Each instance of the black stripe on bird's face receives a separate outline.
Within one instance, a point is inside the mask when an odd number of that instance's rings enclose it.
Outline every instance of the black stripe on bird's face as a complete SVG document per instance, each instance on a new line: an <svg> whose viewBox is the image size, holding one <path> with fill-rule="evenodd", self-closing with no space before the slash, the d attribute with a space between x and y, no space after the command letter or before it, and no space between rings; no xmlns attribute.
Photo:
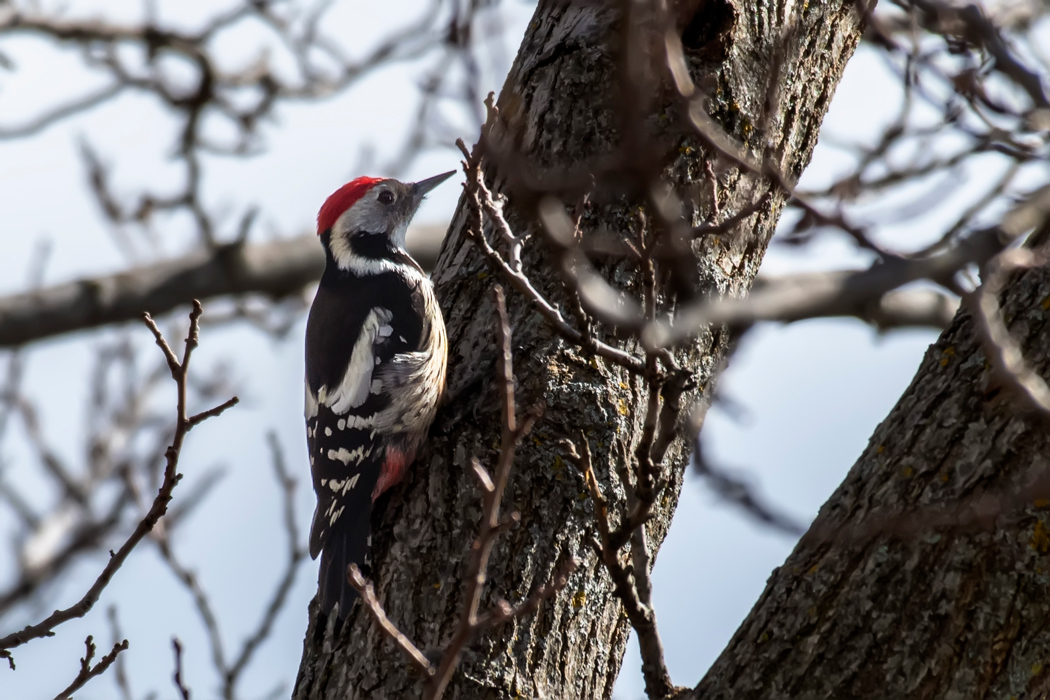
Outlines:
<svg viewBox="0 0 1050 700"><path fill-rule="evenodd" d="M388 272L398 272L406 276L425 275L423 269L405 250L397 246L387 233L376 233L365 231L335 233L330 230L320 235L326 254L328 268L361 277Z"/></svg>
<svg viewBox="0 0 1050 700"><path fill-rule="evenodd" d="M355 254L365 258L374 259L390 259L395 250L389 236L385 233L377 233L362 231L349 234L350 247Z"/></svg>

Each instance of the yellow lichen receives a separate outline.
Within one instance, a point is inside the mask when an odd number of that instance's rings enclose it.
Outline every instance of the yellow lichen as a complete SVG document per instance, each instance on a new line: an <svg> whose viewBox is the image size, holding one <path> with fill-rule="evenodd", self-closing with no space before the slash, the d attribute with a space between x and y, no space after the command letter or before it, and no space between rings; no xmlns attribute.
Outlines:
<svg viewBox="0 0 1050 700"><path fill-rule="evenodd" d="M1050 534L1041 520L1037 520L1030 541L1030 546L1038 552L1045 555L1050 549Z"/></svg>
<svg viewBox="0 0 1050 700"><path fill-rule="evenodd" d="M580 590L573 596L572 603L574 609L578 609L584 606L587 600L586 591Z"/></svg>

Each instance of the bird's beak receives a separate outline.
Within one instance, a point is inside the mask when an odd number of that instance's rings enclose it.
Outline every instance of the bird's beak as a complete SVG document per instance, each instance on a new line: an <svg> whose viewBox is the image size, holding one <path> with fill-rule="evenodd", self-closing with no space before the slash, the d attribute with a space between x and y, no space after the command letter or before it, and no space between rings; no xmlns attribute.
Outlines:
<svg viewBox="0 0 1050 700"><path fill-rule="evenodd" d="M410 191L412 199L418 203L428 193L457 172L455 171L450 171L410 184Z"/></svg>

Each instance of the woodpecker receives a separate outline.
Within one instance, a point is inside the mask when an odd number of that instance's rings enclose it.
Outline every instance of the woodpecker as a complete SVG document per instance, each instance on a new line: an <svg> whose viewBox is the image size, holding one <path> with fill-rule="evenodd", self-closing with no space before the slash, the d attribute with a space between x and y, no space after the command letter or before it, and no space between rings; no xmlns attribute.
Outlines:
<svg viewBox="0 0 1050 700"><path fill-rule="evenodd" d="M305 414L312 479L317 502L310 534L310 557L320 557L319 578L320 611L328 616L338 603L338 619L344 619L357 595L348 582L348 567L352 562L365 571L370 559L370 516L375 499L400 481L425 438L444 390L447 342L444 322L430 280L405 248L406 230L425 195L452 175L452 171L412 184L391 179L360 177L341 187L326 200L317 216L317 230L327 261L308 319L305 348Z"/></svg>

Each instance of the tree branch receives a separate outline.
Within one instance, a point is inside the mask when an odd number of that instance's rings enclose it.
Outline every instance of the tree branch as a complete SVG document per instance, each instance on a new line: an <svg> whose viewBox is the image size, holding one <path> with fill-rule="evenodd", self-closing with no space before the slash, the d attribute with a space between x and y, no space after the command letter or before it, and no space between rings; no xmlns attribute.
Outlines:
<svg viewBox="0 0 1050 700"><path fill-rule="evenodd" d="M324 268L324 254L314 235L309 235L260 244L235 243L217 246L211 250L199 250L181 257L111 275L85 279L0 298L0 348L19 346L58 335L138 319L145 311L158 316L198 299L203 300L232 295L259 294L275 300L296 294L320 278ZM435 261L445 229L443 225L421 225L409 230L409 250L427 270Z"/></svg>
<svg viewBox="0 0 1050 700"><path fill-rule="evenodd" d="M163 481L149 511L122 546L110 558L108 563L93 584L78 602L64 610L57 610L40 622L0 638L0 658L7 658L13 669L14 663L9 651L34 639L53 635L56 627L70 620L82 617L90 611L104 590L135 547L150 533L167 510L174 489L183 476L176 471L184 439L191 426L187 410L187 390L189 363L193 350L198 344L199 324L202 308L199 301L194 300L194 307L190 314L190 325L182 360L170 368L177 390L177 413L175 433L171 444L165 452L166 464ZM143 320L156 337L166 357L175 357L150 315L144 313ZM233 405L238 401L235 397L224 405Z"/></svg>
<svg viewBox="0 0 1050 700"><path fill-rule="evenodd" d="M85 656L81 660L81 667L77 676L68 687L55 696L54 700L70 700L72 694L84 686L91 679L101 675L114 663L120 653L127 650L129 645L126 639L119 643L115 644L110 653L102 657L96 665L92 667L90 663L94 656L96 648L93 642L93 637L89 635L85 641L86 651Z"/></svg>

